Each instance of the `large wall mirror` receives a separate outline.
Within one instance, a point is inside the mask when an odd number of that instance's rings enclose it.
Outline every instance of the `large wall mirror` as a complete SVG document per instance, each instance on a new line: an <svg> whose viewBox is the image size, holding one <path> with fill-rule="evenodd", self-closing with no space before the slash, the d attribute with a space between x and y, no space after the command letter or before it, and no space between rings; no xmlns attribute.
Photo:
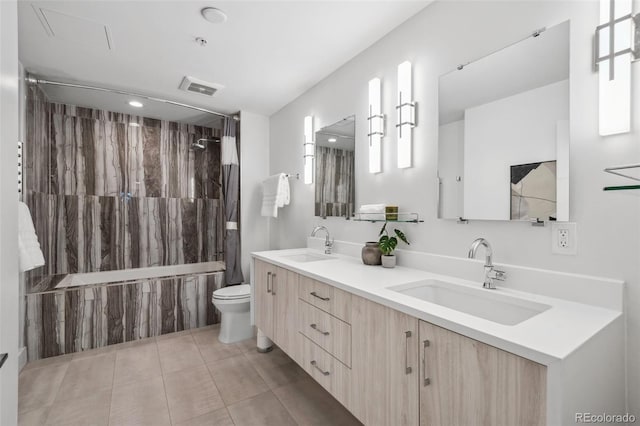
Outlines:
<svg viewBox="0 0 640 426"><path fill-rule="evenodd" d="M569 22L567 21L444 75L439 79L439 103L438 176L439 182L438 217L486 220L506 220L569 221L569 215Z"/></svg>
<svg viewBox="0 0 640 426"><path fill-rule="evenodd" d="M355 157L355 116L351 116L318 130L315 135L316 148L315 153L315 215L323 217L332 216L339 216L348 217L353 216L355 203L355 177L354 173Z"/></svg>

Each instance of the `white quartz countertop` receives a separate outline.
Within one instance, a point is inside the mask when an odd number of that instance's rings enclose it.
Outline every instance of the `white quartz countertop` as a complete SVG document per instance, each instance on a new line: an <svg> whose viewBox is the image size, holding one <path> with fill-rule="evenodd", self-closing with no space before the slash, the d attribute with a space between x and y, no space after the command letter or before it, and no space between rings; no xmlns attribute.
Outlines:
<svg viewBox="0 0 640 426"><path fill-rule="evenodd" d="M476 282L435 274L421 270L398 266L393 269L364 265L360 259L338 254L331 254L332 259L312 262L301 262L285 257L297 254L314 253L310 248L253 252L252 257L272 263L405 313L423 320L545 365L563 360L605 327L623 314L619 311L503 288L498 285L498 290L486 290L526 300L551 305L549 309L515 325L505 325L471 315L391 290L389 287L430 279L435 279L477 288L482 286L481 277Z"/></svg>

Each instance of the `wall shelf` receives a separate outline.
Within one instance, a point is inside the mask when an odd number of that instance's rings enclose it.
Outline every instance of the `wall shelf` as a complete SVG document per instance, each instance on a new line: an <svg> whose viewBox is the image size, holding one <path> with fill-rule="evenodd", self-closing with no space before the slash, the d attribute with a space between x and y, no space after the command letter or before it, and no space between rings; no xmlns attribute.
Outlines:
<svg viewBox="0 0 640 426"><path fill-rule="evenodd" d="M605 168L604 171L611 174L629 179L633 181L640 182L640 163L638 164L632 164L628 165ZM636 184L624 185L607 186L602 189L605 191L615 191L638 190L640 189L640 183ZM632 174L636 171L636 175Z"/></svg>
<svg viewBox="0 0 640 426"><path fill-rule="evenodd" d="M389 220L381 217L385 213L356 213L353 219L355 221L364 221L373 223L378 222L386 222L409 223L421 223L425 221L419 218L419 213L398 212L397 214L398 218L394 220Z"/></svg>

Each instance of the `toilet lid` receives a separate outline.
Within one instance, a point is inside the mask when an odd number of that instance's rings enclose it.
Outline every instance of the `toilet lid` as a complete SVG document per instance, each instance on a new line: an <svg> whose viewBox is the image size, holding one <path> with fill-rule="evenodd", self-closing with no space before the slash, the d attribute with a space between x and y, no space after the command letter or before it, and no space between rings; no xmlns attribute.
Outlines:
<svg viewBox="0 0 640 426"><path fill-rule="evenodd" d="M213 292L213 298L218 299L236 299L245 298L250 296L250 284L243 284L241 285L234 285L222 288L217 290Z"/></svg>

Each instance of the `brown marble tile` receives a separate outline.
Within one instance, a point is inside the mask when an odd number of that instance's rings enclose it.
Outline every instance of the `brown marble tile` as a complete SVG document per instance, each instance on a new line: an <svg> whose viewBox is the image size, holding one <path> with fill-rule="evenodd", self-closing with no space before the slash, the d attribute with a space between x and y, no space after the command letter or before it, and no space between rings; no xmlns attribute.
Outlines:
<svg viewBox="0 0 640 426"><path fill-rule="evenodd" d="M227 407L234 423L237 426L254 426L258 425L265 426L273 426L296 425L296 423L284 407L271 391L269 391L229 406Z"/></svg>

